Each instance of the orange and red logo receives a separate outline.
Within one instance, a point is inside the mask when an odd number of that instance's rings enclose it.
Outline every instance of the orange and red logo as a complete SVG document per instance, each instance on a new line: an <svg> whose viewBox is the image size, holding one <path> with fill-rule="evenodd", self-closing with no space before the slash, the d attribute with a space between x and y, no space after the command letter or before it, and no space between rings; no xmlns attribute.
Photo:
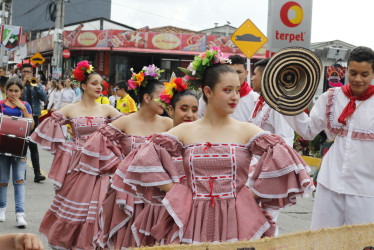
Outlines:
<svg viewBox="0 0 374 250"><path fill-rule="evenodd" d="M280 17L283 23L287 26L292 28L297 26L302 22L303 18L303 10L301 6L297 3L293 1L288 1L290 2L286 2L282 7L280 11ZM290 18L289 16L289 12L292 10L294 12L294 16Z"/></svg>

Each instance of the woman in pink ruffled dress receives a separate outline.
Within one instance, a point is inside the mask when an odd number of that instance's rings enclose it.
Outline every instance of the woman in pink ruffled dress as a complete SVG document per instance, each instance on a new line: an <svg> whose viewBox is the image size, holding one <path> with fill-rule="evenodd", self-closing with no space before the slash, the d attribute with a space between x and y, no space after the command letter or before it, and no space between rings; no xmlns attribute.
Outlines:
<svg viewBox="0 0 374 250"><path fill-rule="evenodd" d="M266 236L274 236L275 226L270 215L263 211L260 206L281 207L294 204L296 195L305 195L315 189L308 174L309 168L299 155L278 136L264 131L252 124L240 122L228 116L234 111L239 99L240 82L236 72L226 65L227 61L218 50L212 49L196 58L186 71L190 77L190 84L202 85L203 94L207 105L206 114L198 121L182 124L165 133L153 135L151 141L129 154L119 166L112 179L112 185L123 193L130 194L148 203L157 204L162 203L166 209L163 214L151 213L142 213L136 216L136 223L144 225L148 223L153 225L146 234L160 244L183 243L222 242L254 239ZM187 184L180 184L179 174L171 158L182 155ZM245 186L248 176L251 159L254 154L259 155L260 159L251 178L251 189ZM155 195L158 189L162 190L166 195ZM147 245L147 242L140 242L140 245Z"/></svg>
<svg viewBox="0 0 374 250"><path fill-rule="evenodd" d="M119 118L111 124L103 125L94 133L90 137L84 146L78 164L75 168L88 174L100 176L114 173L117 165L123 158L140 145L148 142L152 134L169 130L172 126L172 119L160 116L164 111L163 105L155 100L165 88L162 82L157 79L160 77L160 70L151 64L149 67L145 67L138 74L134 73L129 83L129 88L135 91L138 95L140 102L140 108L138 112ZM72 246L82 249L94 249L92 242L94 237L98 238L98 230L100 221L96 221L96 211L99 211L100 206L105 197L105 192L100 194L98 201L95 205L90 205L95 209L90 211L92 220L86 222L73 234L76 241ZM139 213L144 206L143 201L132 197L131 202L135 213ZM107 189L108 183L101 182L100 190ZM116 195L115 190L109 190L108 199ZM118 209L117 211L113 206L113 213L120 213L124 211ZM73 197L74 193L70 192L67 197ZM88 185L82 179L82 185ZM125 200L125 197L120 197L119 200ZM78 182L74 182L79 186ZM124 206L129 206L125 203ZM133 77L135 78L133 83Z"/></svg>
<svg viewBox="0 0 374 250"><path fill-rule="evenodd" d="M56 193L51 206L44 217L39 230L47 239L51 247L59 249L69 249L80 246L80 242L88 241L79 235L83 229L93 233L93 229L87 228L86 224L95 222L96 212L100 200L105 196L105 189L109 182L109 173L106 169L94 170L87 166L82 166L78 164L82 155L83 146L89 137L99 127L120 116L120 112L109 105L101 105L95 102L96 98L100 96L102 79L100 75L95 73L87 61L79 62L74 72L74 77L79 82L83 93L81 102L69 105L53 113L50 118L45 119L35 130L31 136L31 140L53 154L54 158L49 175L50 180L54 183ZM67 141L60 126L70 124L73 132L73 141ZM92 240L91 236L90 245Z"/></svg>
<svg viewBox="0 0 374 250"><path fill-rule="evenodd" d="M116 179L109 190L100 210L100 219L96 220L101 224L97 225L99 233L95 239L95 244L103 248L109 247L112 248L133 247L137 245L136 239L133 234L135 229L132 227L138 215L151 211L157 215L164 210L160 201L156 206L146 202L144 204L142 199L135 199L135 197L125 192L120 188L121 184L116 182ZM191 122L197 120L198 108L198 101L197 92L190 90L186 90L187 85L182 82L182 79L178 78L164 84L167 88L162 92L152 94L154 98L161 97L160 99L166 98L168 101L157 102L158 105L162 104L166 108L173 119L174 126L184 122ZM173 161L179 172L179 178L183 178L184 174L180 157L176 157ZM153 237L149 238L143 235L142 236L148 245L153 245L155 241ZM164 196L165 192L156 189L153 197L160 196ZM124 127L126 123L119 124L120 120L113 125ZM171 91L174 98L165 94ZM174 87L177 84L180 88L178 92ZM151 128L152 123L147 122L146 125ZM102 141L97 135L96 142ZM97 144L99 143L89 143L89 145ZM94 136L88 141L94 140ZM133 132L141 133L138 130ZM104 146L111 150L107 145ZM146 108L147 106L141 108Z"/></svg>

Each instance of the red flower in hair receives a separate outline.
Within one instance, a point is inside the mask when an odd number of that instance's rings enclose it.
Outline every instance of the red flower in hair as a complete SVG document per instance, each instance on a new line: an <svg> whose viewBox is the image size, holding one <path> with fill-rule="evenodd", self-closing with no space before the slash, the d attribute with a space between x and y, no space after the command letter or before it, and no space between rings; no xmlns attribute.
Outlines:
<svg viewBox="0 0 374 250"><path fill-rule="evenodd" d="M181 92L187 89L188 85L187 87L187 83L183 83L183 79L181 78L176 78L174 81L175 85L176 83L175 89L179 92Z"/></svg>
<svg viewBox="0 0 374 250"><path fill-rule="evenodd" d="M77 67L74 71L73 69L73 73L76 80L80 82L84 81L85 77L84 72L82 71L78 68Z"/></svg>

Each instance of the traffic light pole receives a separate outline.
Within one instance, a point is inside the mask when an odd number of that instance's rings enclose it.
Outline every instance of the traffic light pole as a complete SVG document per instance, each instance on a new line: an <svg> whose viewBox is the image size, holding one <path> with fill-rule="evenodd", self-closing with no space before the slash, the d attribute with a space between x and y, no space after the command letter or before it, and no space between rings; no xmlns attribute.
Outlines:
<svg viewBox="0 0 374 250"><path fill-rule="evenodd" d="M62 70L62 61L63 39L64 17L65 8L64 4L64 0L55 0L56 8L56 18L55 22L54 41L53 56L52 60L52 64L54 71L58 73L60 78L61 77Z"/></svg>

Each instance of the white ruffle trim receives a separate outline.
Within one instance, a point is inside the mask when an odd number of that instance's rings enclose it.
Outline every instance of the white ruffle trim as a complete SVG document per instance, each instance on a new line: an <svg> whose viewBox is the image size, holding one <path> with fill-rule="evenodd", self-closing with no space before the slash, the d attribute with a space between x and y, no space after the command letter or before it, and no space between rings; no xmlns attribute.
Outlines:
<svg viewBox="0 0 374 250"><path fill-rule="evenodd" d="M274 178L288 174L294 171L295 171L296 174L299 174L300 171L304 170L308 173L312 171L311 170L309 167L310 166L305 166L301 164L295 165L297 164L293 164L279 170L268 172L261 172L259 176L259 178Z"/></svg>
<svg viewBox="0 0 374 250"><path fill-rule="evenodd" d="M143 173L155 173L153 172L161 173L159 172L164 173L166 172L163 167L164 166L136 166L130 165L128 169L127 170L128 172Z"/></svg>

